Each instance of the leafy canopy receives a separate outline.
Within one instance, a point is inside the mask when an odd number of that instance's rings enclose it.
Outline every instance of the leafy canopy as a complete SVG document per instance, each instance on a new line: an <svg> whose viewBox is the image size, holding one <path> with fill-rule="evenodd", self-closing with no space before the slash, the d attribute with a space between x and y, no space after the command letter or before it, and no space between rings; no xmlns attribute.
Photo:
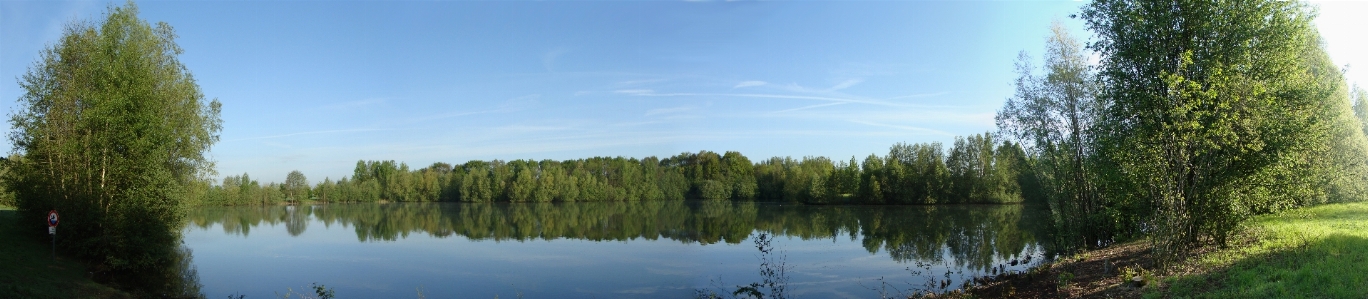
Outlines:
<svg viewBox="0 0 1368 299"><path fill-rule="evenodd" d="M204 154L219 138L221 104L216 100L206 100L188 69L176 58L184 51L175 43L176 35L167 23L151 24L137 17L138 7L130 1L124 6L111 7L100 23L78 21L68 24L60 40L46 49L18 82L24 92L10 121L14 129L8 137L21 159L11 159L4 180L15 194L24 225L33 227L48 209L56 209L63 215L58 248L93 261L99 268L130 273L149 273L173 261L184 215L183 204L188 185L212 173L213 163Z"/></svg>

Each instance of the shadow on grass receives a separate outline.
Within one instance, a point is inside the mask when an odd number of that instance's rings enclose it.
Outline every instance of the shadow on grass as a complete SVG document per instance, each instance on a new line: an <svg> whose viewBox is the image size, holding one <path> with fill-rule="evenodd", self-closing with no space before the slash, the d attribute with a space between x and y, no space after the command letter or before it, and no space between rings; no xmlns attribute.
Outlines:
<svg viewBox="0 0 1368 299"><path fill-rule="evenodd" d="M1170 281L1169 290L1171 297L1229 298L1368 298L1368 238L1341 233L1335 233L1313 240L1305 240L1294 245L1263 253L1244 257L1221 269L1216 269L1204 274L1180 277ZM1148 294L1152 297L1160 294Z"/></svg>
<svg viewBox="0 0 1368 299"><path fill-rule="evenodd" d="M19 226L18 213L13 210L0 210L0 241L0 271L0 297L5 298L129 298L133 296L124 292L92 281L85 266L78 261L59 255L55 260L52 255L52 249L48 239L32 237L44 232L25 232L24 228L46 229L40 225Z"/></svg>
<svg viewBox="0 0 1368 299"><path fill-rule="evenodd" d="M149 270L121 273L101 272L62 251L59 242L55 257L53 246L44 226L39 219L21 223L19 213L13 210L0 210L0 265L0 298L202 298L197 272L192 262L193 257L188 247L181 245L174 250L171 263ZM63 238L59 231L57 238Z"/></svg>

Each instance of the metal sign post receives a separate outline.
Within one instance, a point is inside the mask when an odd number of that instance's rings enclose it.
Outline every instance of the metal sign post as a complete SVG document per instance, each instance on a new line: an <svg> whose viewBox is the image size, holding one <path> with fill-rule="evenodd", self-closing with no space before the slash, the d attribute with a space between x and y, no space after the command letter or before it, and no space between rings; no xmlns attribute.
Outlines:
<svg viewBox="0 0 1368 299"><path fill-rule="evenodd" d="M47 221L49 228L49 233L52 239L52 252L54 261L56 260L55 253L55 236L56 228L59 222L59 218L58 214L55 210L51 210L48 215Z"/></svg>

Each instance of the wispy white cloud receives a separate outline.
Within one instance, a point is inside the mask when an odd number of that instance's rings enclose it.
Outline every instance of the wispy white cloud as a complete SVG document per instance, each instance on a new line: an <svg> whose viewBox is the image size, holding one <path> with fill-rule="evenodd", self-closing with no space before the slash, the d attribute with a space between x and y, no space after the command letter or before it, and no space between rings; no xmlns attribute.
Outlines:
<svg viewBox="0 0 1368 299"><path fill-rule="evenodd" d="M792 92L820 94L831 94L837 91L845 89L859 84L863 82L863 79L856 78L854 79L849 79L827 88L813 88L800 85L796 83L790 83L784 86L784 89Z"/></svg>
<svg viewBox="0 0 1368 299"><path fill-rule="evenodd" d="M885 100L893 100L900 99L915 98L930 97L941 96L951 94L947 91L943 91L944 92L914 94L889 98Z"/></svg>
<svg viewBox="0 0 1368 299"><path fill-rule="evenodd" d="M392 156L399 154L410 156L448 157L454 153L459 153L463 158L494 157L506 157L524 155L609 148L617 148L691 141L724 139L724 137L713 134L642 134L635 132L621 132L619 133L550 134L511 139L494 139L486 136L474 138L479 142L467 142L460 144L393 144L374 150Z"/></svg>
<svg viewBox="0 0 1368 299"><path fill-rule="evenodd" d="M668 121L660 120L650 120L652 121L629 122L625 122L613 124L610 126L617 127L631 127L651 125L669 123Z"/></svg>
<svg viewBox="0 0 1368 299"><path fill-rule="evenodd" d="M574 126L546 126L524 125L512 125L496 128L493 130L500 133L518 134L539 132L562 131L571 130L575 128Z"/></svg>
<svg viewBox="0 0 1368 299"><path fill-rule="evenodd" d="M856 85L864 81L861 79L849 79L827 89L824 91L831 92L836 91L848 88Z"/></svg>
<svg viewBox="0 0 1368 299"><path fill-rule="evenodd" d="M291 145L287 144L278 142L274 142L267 140L268 141L263 141L260 143L269 146L284 149L290 149L295 148Z"/></svg>
<svg viewBox="0 0 1368 299"><path fill-rule="evenodd" d="M462 111L442 113L438 114L419 117L409 118L407 123L421 122L455 117L483 114L516 112L533 108L540 105L541 94L530 94L506 100L494 109L474 111Z"/></svg>
<svg viewBox="0 0 1368 299"><path fill-rule="evenodd" d="M643 116L650 116L662 114L678 113L695 109L695 107L689 106L681 106L677 107L667 108L654 109L648 110Z"/></svg>
<svg viewBox="0 0 1368 299"><path fill-rule="evenodd" d="M861 136L906 136L906 133L863 130L858 131L844 130L748 130L714 131L709 130L683 131L671 129L661 130L629 130L593 131L577 130L569 133L531 134L517 138L503 138L496 133L471 135L456 144L393 144L384 146L380 151L392 156L409 156L448 157L435 160L457 160L484 157L505 157L545 153L602 149L614 149L665 144L686 144L713 141L764 138L782 138L782 136L838 136L842 137ZM459 153L460 158L450 157L454 153ZM329 151L324 148L316 151Z"/></svg>
<svg viewBox="0 0 1368 299"><path fill-rule="evenodd" d="M904 140L910 136L923 135L915 131L910 134L907 126L885 129L862 129L858 126L828 126L824 129L803 128L747 129L720 129L691 126L679 126L677 122L663 120L653 123L615 123L597 119L585 119L510 126L473 127L430 134L395 129L395 135L420 135L424 138L380 138L365 142L333 138L321 143L274 144L282 150L257 151L247 156L239 154L218 158L222 163L233 167L220 169L225 173L249 172L264 181L280 181L291 169L301 169L311 176L338 178L352 173L350 166L358 159L376 159L404 161L413 166L427 165L433 162L462 162L472 159L560 159L581 158L596 155L624 155L635 157L672 154L684 150L709 149L708 144L738 140L810 140L832 138L878 138L892 140ZM813 152L796 152L779 151L773 155L808 154ZM873 123L906 124L897 120L873 121ZM926 133L939 139L950 136ZM288 156L297 153L306 153L305 157ZM829 119L835 122L847 122L846 119ZM279 162L296 158L288 164ZM522 130L527 133L511 133L515 130Z"/></svg>
<svg viewBox="0 0 1368 299"><path fill-rule="evenodd" d="M542 55L542 61L544 68L547 72L555 72L555 62L562 56L570 52L570 49L565 47L559 47L549 51Z"/></svg>
<svg viewBox="0 0 1368 299"><path fill-rule="evenodd" d="M825 107L838 105L849 104L845 102L833 102L831 103L826 103L806 106L789 109L782 110L770 112L772 114L783 113L803 110L815 108Z"/></svg>
<svg viewBox="0 0 1368 299"><path fill-rule="evenodd" d="M980 127L985 128L995 127L994 113L981 111L973 108L947 107L923 108L919 107L907 109L855 109L821 110L816 109L798 110L782 113L765 113L764 117L777 117L803 119L810 121L834 121L845 122L849 120L855 120L878 123L891 123L904 124L915 123L920 126L943 128L953 127L958 128Z"/></svg>
<svg viewBox="0 0 1368 299"><path fill-rule="evenodd" d="M314 131L300 132L276 135L243 138L230 140L225 140L225 142L237 141L254 140L270 139L288 137L308 135L343 133L385 131L384 129L346 129L344 130L330 130Z"/></svg>
<svg viewBox="0 0 1368 299"><path fill-rule="evenodd" d="M851 77L855 78L868 77L877 77L888 76L911 71L915 72L919 71L924 72L929 71L926 67L914 65L879 63L846 62L831 71L829 75L840 77Z"/></svg>
<svg viewBox="0 0 1368 299"><path fill-rule="evenodd" d="M384 104L389 98L369 98L367 99L335 103L322 106L320 108L328 110L346 110Z"/></svg>
<svg viewBox="0 0 1368 299"><path fill-rule="evenodd" d="M307 155L303 153L295 153L291 154L284 155L279 157L279 161L283 164L289 163L301 160L307 157Z"/></svg>
<svg viewBox="0 0 1368 299"><path fill-rule="evenodd" d="M737 84L732 89L739 88L758 86L762 86L767 84L767 82L761 81L744 81Z"/></svg>
<svg viewBox="0 0 1368 299"><path fill-rule="evenodd" d="M523 110L534 107L540 104L541 94L530 94L509 99L500 104L499 110L505 110L512 111Z"/></svg>
<svg viewBox="0 0 1368 299"><path fill-rule="evenodd" d="M655 92L650 89L624 89L620 90L615 90L614 93L624 94L639 95L651 95Z"/></svg>
<svg viewBox="0 0 1368 299"><path fill-rule="evenodd" d="M900 129L909 131L918 132L926 134L940 135L947 136L954 136L954 134L948 132L937 130L925 128L910 126L897 125L877 123L865 121L857 120L849 120L850 122L867 125Z"/></svg>
<svg viewBox="0 0 1368 299"><path fill-rule="evenodd" d="M666 81L669 79L661 78L654 79L649 79L631 80L621 81L616 83L615 85L624 87L629 86L646 84L651 83L657 83Z"/></svg>
<svg viewBox="0 0 1368 299"><path fill-rule="evenodd" d="M910 105L873 100L848 97L815 96L797 95L773 94L745 93L656 93L652 90L646 89L635 89L631 90L617 90L616 93L638 96L665 97L731 97L756 98L784 99L813 100L852 103L856 103L888 106L911 107L914 105Z"/></svg>
<svg viewBox="0 0 1368 299"><path fill-rule="evenodd" d="M492 110L470 111L462 111L443 113L419 117L409 118L406 123L412 123L428 121L447 118L483 114L506 112L508 110L498 109L490 109Z"/></svg>

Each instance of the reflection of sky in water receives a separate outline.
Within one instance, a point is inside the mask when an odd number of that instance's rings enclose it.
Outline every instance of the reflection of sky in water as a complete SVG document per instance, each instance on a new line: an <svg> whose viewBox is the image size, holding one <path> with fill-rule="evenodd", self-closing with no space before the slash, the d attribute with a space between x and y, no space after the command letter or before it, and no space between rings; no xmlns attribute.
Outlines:
<svg viewBox="0 0 1368 299"><path fill-rule="evenodd" d="M219 223L187 228L184 241L192 250L206 297L214 298L240 292L250 298L272 298L290 288L300 292L314 281L335 288L341 298L416 298L418 288L430 298L517 298L519 293L528 298L670 298L691 297L696 288L716 289L720 283L728 294L735 286L758 281L759 253L750 239L733 245L725 242L704 245L661 238L657 240L593 241L579 239L476 241L457 235L438 239L418 230L396 240L358 242L358 230L352 225L336 222L327 224L309 215L290 220L254 223L248 234L230 233ZM946 263L955 261L948 246L941 248L941 259L927 270L912 262L896 262L885 249L872 254L863 246L861 233L840 232L833 238L807 239L780 235L772 244L788 258L791 294L811 298L868 298L878 296L882 276L890 293L924 287L930 277L945 279ZM952 285L959 285L974 272L950 274ZM1041 252L1037 245L1028 245L1027 252ZM1025 264L1006 269L1025 270ZM999 257L993 263L1006 263Z"/></svg>

